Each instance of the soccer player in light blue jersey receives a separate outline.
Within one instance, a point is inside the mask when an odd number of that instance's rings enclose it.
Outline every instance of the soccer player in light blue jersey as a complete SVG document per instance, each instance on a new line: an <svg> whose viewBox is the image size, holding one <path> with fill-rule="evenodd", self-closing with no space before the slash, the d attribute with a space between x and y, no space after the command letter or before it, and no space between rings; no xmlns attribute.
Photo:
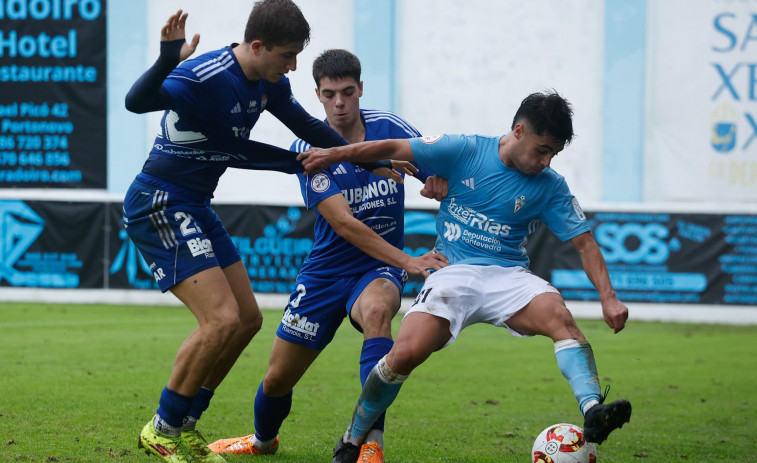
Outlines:
<svg viewBox="0 0 757 463"><path fill-rule="evenodd" d="M604 405L592 348L577 325L557 289L529 271L525 245L528 236L541 221L562 240L569 240L579 252L584 270L598 292L605 321L616 334L624 328L629 310L616 296L601 252L591 233L584 214L562 177L550 168L551 160L573 139L572 109L569 103L555 92L530 94L516 111L509 134L500 137L449 135L401 140L376 141L323 150L313 149L299 156L308 175L340 162L388 158L416 162L420 167L432 170L449 181L448 195L441 205L437 220L437 250L449 257L450 265L429 276L403 321L391 350L370 373L359 398L348 430L335 447L334 462L354 462L367 432L376 418L390 406L410 373L433 353L454 341L462 329L474 323L486 323L506 328L515 336L543 335L552 339L559 368L571 386L584 418L584 429L588 442L602 443L613 430L630 421L631 405L625 398Z"/></svg>
<svg viewBox="0 0 757 463"><path fill-rule="evenodd" d="M161 395L157 412L141 431L138 444L150 454L170 463L205 463L226 461L207 448L207 443L195 427L216 389L262 324L262 317L250 285L248 275L227 231L209 204L219 179L228 167L276 170L294 174L303 170L295 160L295 153L248 139L262 111L269 111L297 135L315 146L334 146L348 143L338 133L306 112L293 97L286 73L295 70L297 57L309 40L310 27L299 9L291 0L260 0L253 5L242 42L178 63L192 55L200 39L197 34L189 44L185 40L186 13L173 14L161 30L161 54L157 62L133 85L126 98L126 108L137 113L164 110L159 131L146 162L124 197L123 220L127 233L150 266L160 290L170 291L188 307L199 323L179 349L168 382Z"/></svg>
<svg viewBox="0 0 757 463"><path fill-rule="evenodd" d="M306 207L316 209L314 248L303 264L274 340L267 372L257 391L254 409L255 434L216 441L208 446L215 452L226 454L273 454L279 447L278 432L291 407L293 388L329 342L346 316L364 336L360 359L360 375L362 383L378 361L388 353L392 345L391 320L400 307L400 299L407 273L429 275L429 269L439 269L446 265L446 258L439 252L413 258L404 252L404 188L402 183L379 177L351 163L344 162L331 165L325 171L312 175L298 175ZM333 49L324 51L313 63L313 72L317 94L327 114L326 122L351 143L370 140L419 138L420 133L400 117L390 112L360 109L359 102L363 90L360 62L355 55L345 50ZM383 415L372 424L361 447L363 462L383 463ZM291 147L298 152L310 149L310 144L298 138ZM424 196L437 196L437 188L447 186L442 183L428 186ZM435 179L429 171L415 174L420 180Z"/></svg>

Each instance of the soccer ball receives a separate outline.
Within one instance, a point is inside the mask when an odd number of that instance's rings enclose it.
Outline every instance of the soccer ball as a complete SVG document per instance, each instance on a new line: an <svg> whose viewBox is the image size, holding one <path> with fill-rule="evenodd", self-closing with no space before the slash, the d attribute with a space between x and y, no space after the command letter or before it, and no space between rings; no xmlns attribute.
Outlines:
<svg viewBox="0 0 757 463"><path fill-rule="evenodd" d="M597 452L595 444L585 441L583 429L575 425L566 423L559 423L548 427L541 432L535 441L532 450L532 463L595 463L597 459Z"/></svg>

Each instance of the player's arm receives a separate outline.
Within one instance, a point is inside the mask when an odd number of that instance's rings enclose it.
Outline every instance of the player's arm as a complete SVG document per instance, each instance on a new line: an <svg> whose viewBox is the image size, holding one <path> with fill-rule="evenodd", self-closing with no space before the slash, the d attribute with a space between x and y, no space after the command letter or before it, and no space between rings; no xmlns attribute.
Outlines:
<svg viewBox="0 0 757 463"><path fill-rule="evenodd" d="M571 239L571 243L579 253L584 270L586 274L598 292L603 312L604 319L616 334L624 328L628 315L628 308L618 298L612 286L606 264L598 245L590 232L585 232Z"/></svg>
<svg viewBox="0 0 757 463"><path fill-rule="evenodd" d="M390 139L365 142L325 149L319 148L312 148L300 154L297 158L303 165L305 172L309 174L321 171L332 164L340 162L366 162L384 159L403 161L413 161L414 159L409 139Z"/></svg>
<svg viewBox="0 0 757 463"><path fill-rule="evenodd" d="M179 63L190 56L195 51L201 35L195 34L190 44L185 41L185 25L188 14L178 10L175 14L171 15L161 29L160 55L156 63L143 74L133 85L125 97L125 105L127 110L137 113L144 113L152 111L169 109L173 106L170 94L161 88L163 81Z"/></svg>
<svg viewBox="0 0 757 463"><path fill-rule="evenodd" d="M341 194L335 194L319 202L316 207L319 212L327 221L338 235L349 242L369 256L393 266L401 268L411 274L419 274L425 277L429 275L428 269L438 270L448 265L448 259L441 254L428 253L422 256L416 257L411 256L390 244L362 222L354 217L346 200Z"/></svg>

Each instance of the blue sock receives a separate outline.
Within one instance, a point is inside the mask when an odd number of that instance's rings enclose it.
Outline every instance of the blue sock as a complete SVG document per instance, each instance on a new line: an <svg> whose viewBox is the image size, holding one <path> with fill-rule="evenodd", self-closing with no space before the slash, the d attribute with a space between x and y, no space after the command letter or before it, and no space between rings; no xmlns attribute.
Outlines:
<svg viewBox="0 0 757 463"><path fill-rule="evenodd" d="M557 341L555 345L555 354L558 365L563 375L569 382L582 414L586 412L585 407L589 402L594 400L599 401L601 392L593 351L588 341L571 340Z"/></svg>
<svg viewBox="0 0 757 463"><path fill-rule="evenodd" d="M202 414L209 406L210 401L214 394L214 391L211 390L204 387L201 387L196 395L193 400L190 408L188 414L188 416L195 418L195 420L199 420Z"/></svg>
<svg viewBox="0 0 757 463"><path fill-rule="evenodd" d="M379 365L377 364L372 370L365 382L363 389L356 405L348 431L350 441L356 444L361 443L376 421L386 410L392 403L398 394L402 384L406 376L395 375L399 379L396 379L390 383L384 381L378 372Z"/></svg>
<svg viewBox="0 0 757 463"><path fill-rule="evenodd" d="M363 343L360 360L360 373L361 385L364 385L371 371L378 361L388 353L393 345L393 339L384 337L368 338ZM382 413L371 429L375 429L380 431L384 431L385 413Z"/></svg>
<svg viewBox="0 0 757 463"><path fill-rule="evenodd" d="M263 383L261 382L256 395L254 405L254 424L257 438L262 441L268 441L274 439L278 434L281 425L290 412L291 408L293 391L290 391L282 397L276 398L265 395L263 391Z"/></svg>
<svg viewBox="0 0 757 463"><path fill-rule="evenodd" d="M180 428L182 426L184 419L187 415L192 403L193 398L182 395L165 387L162 392L159 403L159 407L157 413L159 417L171 426Z"/></svg>

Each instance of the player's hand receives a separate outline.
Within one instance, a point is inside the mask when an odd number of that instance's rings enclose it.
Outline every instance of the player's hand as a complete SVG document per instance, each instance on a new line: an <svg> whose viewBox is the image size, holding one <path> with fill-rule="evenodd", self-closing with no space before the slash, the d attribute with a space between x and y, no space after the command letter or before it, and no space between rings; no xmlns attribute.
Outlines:
<svg viewBox="0 0 757 463"><path fill-rule="evenodd" d="M420 192L421 195L427 198L434 199L441 202L448 194L448 180L434 175L429 177L428 177L423 187Z"/></svg>
<svg viewBox="0 0 757 463"><path fill-rule="evenodd" d="M311 147L311 148L297 155L296 160L301 162L303 166L305 174L311 174L319 172L327 168L327 167L335 162L333 151L333 149L327 149Z"/></svg>
<svg viewBox="0 0 757 463"><path fill-rule="evenodd" d="M430 251L423 255L416 257L410 257L407 264L403 268L410 274L418 274L427 277L430 275L432 270L434 271L445 267L449 265L449 260L443 254L432 251Z"/></svg>
<svg viewBox="0 0 757 463"><path fill-rule="evenodd" d="M414 166L411 162L407 161L394 160L390 160L393 170L407 174L412 176L418 172L418 168Z"/></svg>
<svg viewBox="0 0 757 463"><path fill-rule="evenodd" d="M183 13L181 9L169 17L166 23L161 29L161 41L171 41L185 39L185 26L188 13ZM190 44L185 41L180 52L180 61L184 60L193 54L199 42L200 38L200 34L195 34Z"/></svg>
<svg viewBox="0 0 757 463"><path fill-rule="evenodd" d="M614 334L620 332L624 327L629 315L627 306L615 297L614 297L606 301L601 301L604 319L608 326L614 330Z"/></svg>
<svg viewBox="0 0 757 463"><path fill-rule="evenodd" d="M401 173L397 170L393 168L383 167L379 167L372 170L371 171L372 174L386 178L391 179L398 183L404 183L404 178ZM391 162L394 164L395 160ZM405 162L403 161L397 161L400 162Z"/></svg>

